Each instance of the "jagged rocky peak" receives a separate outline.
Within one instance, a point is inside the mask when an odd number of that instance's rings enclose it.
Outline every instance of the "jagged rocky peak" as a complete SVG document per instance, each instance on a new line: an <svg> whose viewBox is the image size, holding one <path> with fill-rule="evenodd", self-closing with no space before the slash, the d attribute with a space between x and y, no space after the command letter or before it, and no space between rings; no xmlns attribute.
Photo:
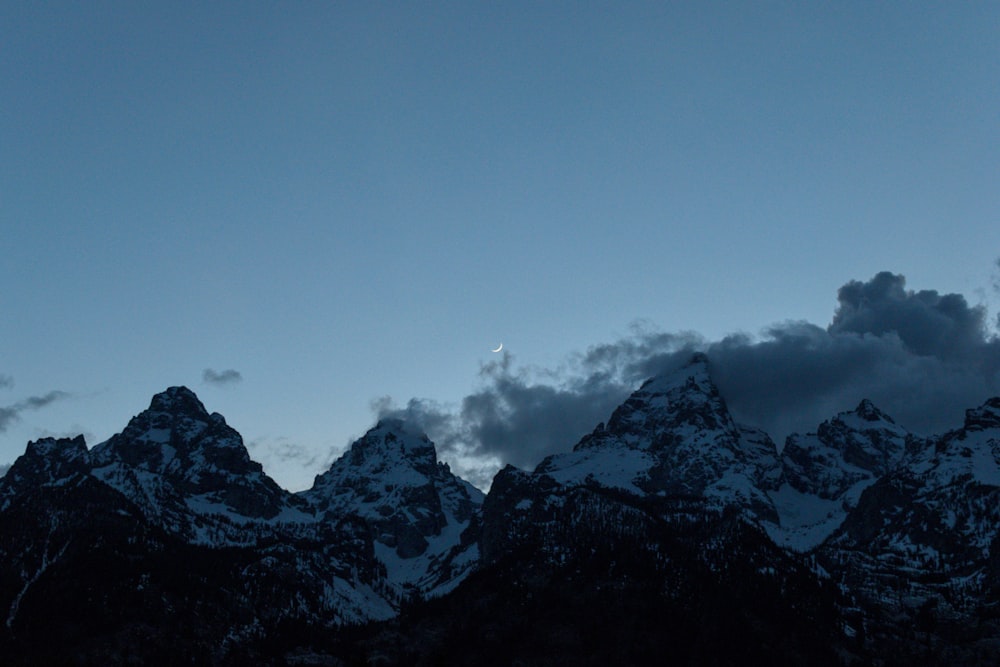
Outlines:
<svg viewBox="0 0 1000 667"><path fill-rule="evenodd" d="M410 467L429 473L437 466L437 454L434 445L425 434L403 420L394 418L383 418L363 436L352 444L347 456L347 462L354 467L374 466L383 467L401 459L406 461Z"/></svg>
<svg viewBox="0 0 1000 667"><path fill-rule="evenodd" d="M867 399L863 399L854 410L842 412L821 424L815 433L789 435L782 456L786 478L792 486L802 492L813 494L825 499L837 499L850 492L852 497L846 500L851 506L862 488L897 465L905 454L907 443L913 436Z"/></svg>
<svg viewBox="0 0 1000 667"><path fill-rule="evenodd" d="M169 474L181 474L190 466L204 466L236 474L262 471L260 464L251 460L239 433L227 425L225 419L218 413L209 413L193 391L177 385L153 396L149 408L131 419L123 431L95 448L95 464L103 465L119 460L142 469Z"/></svg>
<svg viewBox="0 0 1000 667"><path fill-rule="evenodd" d="M589 436L584 438L576 447L581 449L600 445L609 436L627 445L642 448L657 448L664 444L663 438L651 436L694 431L725 431L734 438L739 439L739 429L733 420L724 401L711 377L707 355L697 352L685 366L672 372L663 373L648 380L614 411L606 425L601 425Z"/></svg>
<svg viewBox="0 0 1000 667"><path fill-rule="evenodd" d="M193 416L208 416L208 412L196 394L185 386L173 386L153 396L150 404L149 411L176 414L185 414Z"/></svg>
<svg viewBox="0 0 1000 667"><path fill-rule="evenodd" d="M734 420L711 377L708 357L696 353L684 367L658 375L647 381L614 411L606 426L600 426L580 441L572 452L548 457L537 466L534 473L565 486L599 486L613 488L638 496L650 494L672 498L703 498L713 510L733 506L748 509L761 518L777 519L764 490L780 484L781 467L773 441L765 433L740 427Z"/></svg>
<svg viewBox="0 0 1000 667"><path fill-rule="evenodd" d="M434 553L439 556L457 545L461 533L477 513L483 499L482 492L454 475L446 464L438 462L435 446L424 433L405 421L397 419L383 419L358 440L322 474L316 477L313 487L300 495L330 520L352 515L361 518L373 528L380 559L388 563ZM428 569L411 567L405 581L416 584Z"/></svg>
<svg viewBox="0 0 1000 667"><path fill-rule="evenodd" d="M784 481L788 483L771 493L780 518L780 526L769 527L772 539L800 551L813 548L829 537L843 521L850 509L856 507L863 493L882 476L887 474L902 464L909 445L917 443L915 438L866 398L853 410L842 412L821 424L814 433L789 435L781 455Z"/></svg>
<svg viewBox="0 0 1000 667"><path fill-rule="evenodd" d="M336 460L326 472L316 477L313 487L303 495L324 509L337 499L344 501L349 497L361 496L361 502L389 501L400 489L420 488L457 479L446 464L438 461L435 447L426 434L403 420L391 418L381 420L363 436L353 443L345 454ZM471 494L474 500L481 500L481 492Z"/></svg>
<svg viewBox="0 0 1000 667"><path fill-rule="evenodd" d="M883 421L894 425L894 420L876 407L868 398L862 400L854 411L857 416L866 421L873 422Z"/></svg>
<svg viewBox="0 0 1000 667"><path fill-rule="evenodd" d="M161 512L167 497L182 498L189 507L208 507L214 504L225 509L219 512L233 512L244 517L271 518L283 510L288 494L264 473L261 464L251 459L240 434L228 425L222 415L208 412L195 394L187 387L177 386L154 395L148 408L131 419L124 430L94 448L91 453L96 475L131 498L158 497L154 513ZM155 491L144 488L151 484Z"/></svg>
<svg viewBox="0 0 1000 667"><path fill-rule="evenodd" d="M58 438L48 437L33 441L29 441L26 448L25 456L29 458L37 458L54 459L68 462L86 459L88 454L86 443L83 435L79 435L73 438Z"/></svg>
<svg viewBox="0 0 1000 667"><path fill-rule="evenodd" d="M994 397L989 399L982 405L976 408L966 410L964 428L968 431L978 431L996 428L1000 428L1000 397Z"/></svg>
<svg viewBox="0 0 1000 667"><path fill-rule="evenodd" d="M69 478L76 474L86 474L89 469L89 453L83 435L72 438L44 438L28 443L24 454L16 459L7 473L0 481L0 486L11 492L26 486L39 486L56 483Z"/></svg>
<svg viewBox="0 0 1000 667"><path fill-rule="evenodd" d="M42 487L60 485L77 477L87 475L89 471L90 459L84 438L80 435L73 438L44 438L28 443L24 454L17 458L6 473L0 479L0 511L6 508L16 496L26 493L30 493Z"/></svg>
<svg viewBox="0 0 1000 667"><path fill-rule="evenodd" d="M854 427L858 430L884 429L895 430L903 430L896 423L894 419L875 405L871 400L865 398L860 401L857 407L853 410L838 413L831 421L836 422L846 423Z"/></svg>

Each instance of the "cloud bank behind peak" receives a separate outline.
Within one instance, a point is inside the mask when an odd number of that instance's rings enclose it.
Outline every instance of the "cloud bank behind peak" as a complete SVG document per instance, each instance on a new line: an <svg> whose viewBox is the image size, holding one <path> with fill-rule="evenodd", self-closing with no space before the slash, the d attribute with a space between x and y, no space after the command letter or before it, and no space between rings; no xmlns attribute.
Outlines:
<svg viewBox="0 0 1000 667"><path fill-rule="evenodd" d="M905 276L882 271L867 281L850 281L837 290L838 305L827 328L799 320L775 324L756 337L740 333L712 342L692 332L668 333L637 324L629 335L572 356L562 368L544 371L518 368L511 353L480 367L481 388L466 396L456 409L425 399L412 399L402 409L385 400L372 405L380 417L393 416L414 421L428 433L444 455L483 456L528 469L547 455L567 450L613 411L644 379L682 366L696 350L708 354L714 379L738 421L764 428L780 444L789 433L810 431L838 412L851 409L863 398L869 398L902 425L920 434L938 433L961 425L964 411L1000 393L1000 341L988 326L985 306L970 305L962 295L907 290Z"/></svg>

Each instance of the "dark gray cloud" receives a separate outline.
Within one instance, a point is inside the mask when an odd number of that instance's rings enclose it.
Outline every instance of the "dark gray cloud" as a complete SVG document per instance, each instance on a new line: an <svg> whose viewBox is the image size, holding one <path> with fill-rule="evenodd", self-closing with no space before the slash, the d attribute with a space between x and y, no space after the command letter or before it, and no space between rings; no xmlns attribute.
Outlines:
<svg viewBox="0 0 1000 667"><path fill-rule="evenodd" d="M12 377L0 373L0 388L10 388L14 386L14 382Z"/></svg>
<svg viewBox="0 0 1000 667"><path fill-rule="evenodd" d="M828 327L794 321L776 324L755 337L740 333L711 343L694 333L664 333L642 325L618 341L597 345L573 357L556 372L516 368L510 354L481 368L482 387L453 409L416 398L400 409L387 404L373 406L381 413L414 420L424 428L442 452L492 456L520 467L531 467L548 454L570 449L580 437L608 418L613 409L646 378L684 365L695 351L707 352L715 381L738 421L764 428L780 444L789 433L810 431L839 411L853 409L862 398L869 398L905 427L926 435L961 426L964 410L1000 393L1000 341L987 331L985 307L969 305L962 295L907 290L904 276L883 272L866 282L850 281L838 290L838 306Z"/></svg>
<svg viewBox="0 0 1000 667"><path fill-rule="evenodd" d="M243 381L242 374L235 370L231 369L220 371L216 371L210 368L203 371L203 382L209 384L220 386L232 385Z"/></svg>
<svg viewBox="0 0 1000 667"><path fill-rule="evenodd" d="M940 294L934 290L906 291L904 276L881 272L868 282L851 281L838 290L839 305L829 328L831 334L846 333L883 335L895 334L908 349L919 355L930 355L945 359L975 351L984 338L986 310L983 306L970 307L963 296L956 294Z"/></svg>
<svg viewBox="0 0 1000 667"><path fill-rule="evenodd" d="M67 392L55 390L40 396L32 396L22 400L12 405L0 407L0 432L4 432L13 423L20 419L20 414L26 410L36 410L44 407L56 401L64 399L70 396Z"/></svg>
<svg viewBox="0 0 1000 667"><path fill-rule="evenodd" d="M404 408L398 408L385 398L372 404L379 417L393 416L416 423L432 438L441 454L461 456L487 456L522 467L531 467L546 455L566 450L608 415L628 394L631 388L599 368L590 373L545 372L514 368L514 355L506 351L500 360L483 365L479 371L484 387L463 399L457 410L433 401L412 398ZM478 484L489 483L488 477L484 480L469 479Z"/></svg>

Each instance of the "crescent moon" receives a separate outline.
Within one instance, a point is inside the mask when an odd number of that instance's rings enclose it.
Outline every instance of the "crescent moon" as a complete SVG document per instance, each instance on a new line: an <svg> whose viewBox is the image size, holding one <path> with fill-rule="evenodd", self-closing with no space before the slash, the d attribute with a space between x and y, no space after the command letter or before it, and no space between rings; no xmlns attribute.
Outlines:
<svg viewBox="0 0 1000 667"><path fill-rule="evenodd" d="M501 351L503 347L503 344L502 341L496 349L492 349L491 351L495 353Z"/></svg>

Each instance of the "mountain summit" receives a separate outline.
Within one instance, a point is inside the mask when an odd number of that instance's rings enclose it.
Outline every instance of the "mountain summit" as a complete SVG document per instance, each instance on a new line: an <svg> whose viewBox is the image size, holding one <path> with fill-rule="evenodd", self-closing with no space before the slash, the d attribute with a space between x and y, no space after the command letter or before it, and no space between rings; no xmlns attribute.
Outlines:
<svg viewBox="0 0 1000 667"><path fill-rule="evenodd" d="M594 484L641 495L650 494L661 497L702 498L712 509L719 510L727 506L741 506L761 518L776 520L775 510L765 491L777 485L781 470L775 446L766 434L735 422L711 377L708 358L698 353L683 368L649 379L613 412L606 426L602 424L579 442L571 453L551 456L537 466L534 475L550 477L561 484Z"/></svg>
<svg viewBox="0 0 1000 667"><path fill-rule="evenodd" d="M908 445L916 439L868 400L864 398L853 411L842 412L820 425L815 433L789 435L781 456L785 484L770 493L780 516L779 525L768 526L771 536L779 543L803 551L816 547L832 534L857 504L862 493L881 476L888 473L901 463Z"/></svg>
<svg viewBox="0 0 1000 667"><path fill-rule="evenodd" d="M1000 582L1000 397L967 411L963 426L939 436L916 437L867 399L823 422L811 434L790 434L780 454L768 434L736 422L712 377L712 362L695 354L686 365L648 380L569 451L546 458L531 472L507 466L497 474L486 497L440 462L433 442L412 423L382 419L298 495L282 490L250 457L239 434L184 386L164 390L118 434L88 451L82 437L31 441L0 483L0 610L7 610L0 632L0 661L13 664L106 663L108 654L210 664L357 664L377 655L384 662L659 664L666 653L682 663L856 664L995 664L1000 658L1000 623L995 612Z"/></svg>
<svg viewBox="0 0 1000 667"><path fill-rule="evenodd" d="M251 460L240 435L217 413L209 414L195 394L185 387L172 387L152 397L150 407L131 419L123 431L93 448L91 458L95 476L127 496L152 518L165 521L170 528L191 538L199 532L203 539L210 539L202 526L211 517L222 517L231 522L275 519L282 515L292 519L299 511L293 498L264 473L261 464Z"/></svg>
<svg viewBox="0 0 1000 667"><path fill-rule="evenodd" d="M349 515L361 518L373 531L377 557L387 566L389 580L400 586L417 589L425 593L454 586L475 562L478 552L470 539L463 540L463 534L471 527L474 531L483 493L453 474L447 465L438 461L435 447L424 433L414 430L401 419L384 419L351 445L348 451L333 463L328 471L316 477L313 487L300 495L318 512L330 518Z"/></svg>

